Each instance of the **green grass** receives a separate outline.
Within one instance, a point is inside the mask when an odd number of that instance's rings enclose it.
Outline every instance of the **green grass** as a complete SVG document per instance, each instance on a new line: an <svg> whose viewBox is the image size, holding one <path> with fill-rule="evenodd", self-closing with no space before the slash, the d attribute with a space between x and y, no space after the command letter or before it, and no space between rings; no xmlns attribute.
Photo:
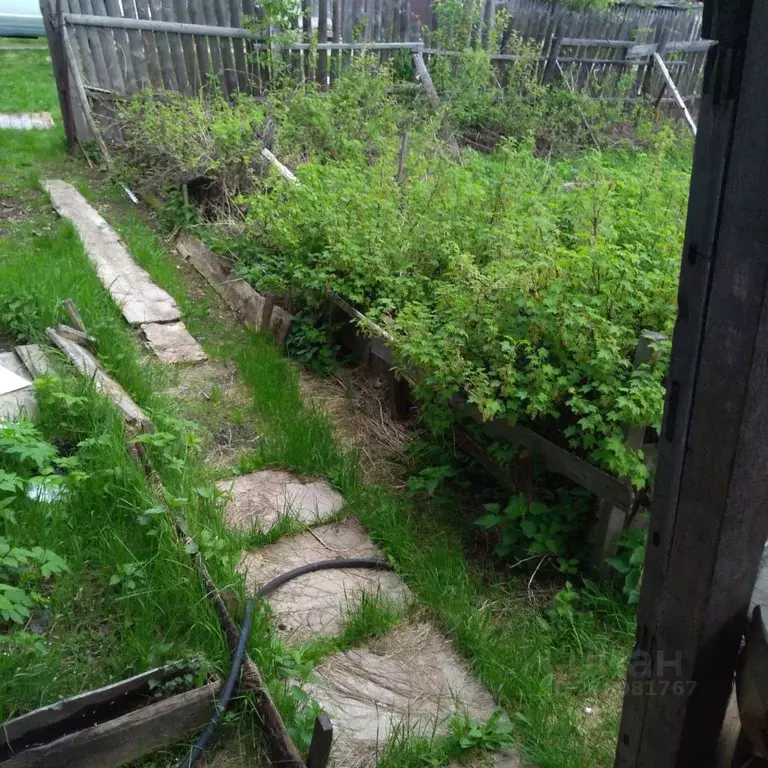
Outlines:
<svg viewBox="0 0 768 768"><path fill-rule="evenodd" d="M361 483L356 455L342 447L328 417L302 402L296 368L265 338L228 323L215 313L212 293L194 294L161 240L115 186L91 175L83 164L66 154L61 129L31 134L0 132L0 199L24 215L0 222L0 336L42 340L46 325L62 320L60 301L71 296L97 341L98 354L108 369L156 422L161 436L148 439L147 447L164 487L147 486L143 470L127 450L124 430L114 410L75 380L47 386L41 397L41 429L62 447L95 440L78 449L87 477L66 502L53 508L30 501L15 536L49 547L66 557L72 573L54 581L49 597L52 622L42 647L0 654L0 719L149 667L166 659L199 655L223 675L227 657L224 641L186 555L172 534L172 518L182 516L199 542L219 586L243 591L234 569L241 548L271 541L227 532L220 519L220 503L209 489L218 475L205 468L195 425L180 421L178 405L169 394L174 377L146 358L98 279L71 227L51 216L38 182L47 173L75 182L119 230L137 259L183 306L186 323L214 360L234 360L250 398L236 418L259 427L259 446L242 457L241 470L280 465L302 474L327 476L346 498L345 512L358 516L412 589L418 608L441 626L489 689L512 723L516 745L543 768L590 768L611 763L618 723L617 692L633 630L633 617L608 589L580 588L575 610L548 611L527 597L526 578L470 555L473 527L459 497L435 501ZM403 620L399 611L370 598L349 615L344 637L290 651L276 638L264 611L257 615L249 651L263 671L299 742L305 744L312 720L292 686L328 653L361 642ZM24 52L0 84L0 110L55 110L56 95L38 52ZM428 758L444 764L462 754L461 735L442 740L415 740L404 730L381 755L382 767L423 765ZM141 574L134 589L108 581L136 563ZM171 765L178 754L173 750L147 765ZM166 510L147 525L142 513L160 505ZM27 79L22 96L7 84ZM598 710L586 724L583 714L585 704ZM233 725L244 740L252 728ZM200 401L200 409L220 406Z"/></svg>

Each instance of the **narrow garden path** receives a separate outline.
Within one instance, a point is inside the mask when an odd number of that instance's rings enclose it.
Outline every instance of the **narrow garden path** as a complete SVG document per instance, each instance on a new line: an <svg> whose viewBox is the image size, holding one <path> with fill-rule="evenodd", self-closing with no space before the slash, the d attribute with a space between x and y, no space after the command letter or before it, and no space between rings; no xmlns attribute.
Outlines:
<svg viewBox="0 0 768 768"><path fill-rule="evenodd" d="M420 738L448 735L456 717L484 723L497 711L492 696L477 680L443 634L432 623L419 616L419 608L401 577L396 572L338 567L304 574L286 583L269 596L272 622L288 646L310 643L321 638L342 638L352 621L366 620L365 610L395 617L388 631L373 631L370 639L326 656L316 669L307 691L328 713L336 730L330 765L354 768L373 765L397 732ZM246 548L237 567L249 593L294 569L334 560L385 559L358 519L345 516L345 499L322 478L308 480L281 469L266 469L217 482L218 491L226 498L225 525L252 538L270 536L271 543ZM208 358L184 326L178 304L137 264L115 231L70 183L57 179L42 183L58 214L72 222L101 281L128 322L141 330L149 347L165 364L198 363ZM168 328L179 343L166 343ZM504 765L521 765L507 754ZM290 533L273 540L276 528Z"/></svg>

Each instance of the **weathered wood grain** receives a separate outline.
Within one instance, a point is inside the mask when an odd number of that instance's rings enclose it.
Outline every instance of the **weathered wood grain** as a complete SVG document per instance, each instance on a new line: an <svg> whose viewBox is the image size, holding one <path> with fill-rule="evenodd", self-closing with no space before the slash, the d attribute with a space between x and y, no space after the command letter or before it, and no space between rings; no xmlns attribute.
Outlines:
<svg viewBox="0 0 768 768"><path fill-rule="evenodd" d="M221 683L211 683L201 688L180 694L125 715L116 719L61 738L51 743L28 749L2 764L5 768L107 768L130 762L175 742L204 725L215 711L215 699L221 687Z"/></svg>
<svg viewBox="0 0 768 768"><path fill-rule="evenodd" d="M166 322L180 319L181 311L171 296L156 285L145 270L136 264L116 232L71 184L53 179L43 181L43 188L50 194L53 206L59 215L71 221L79 235L87 255L94 264L100 279L120 308L126 320L131 324L139 324L149 322Z"/></svg>
<svg viewBox="0 0 768 768"><path fill-rule="evenodd" d="M110 398L118 408L126 422L140 431L150 431L154 429L152 422L143 411L131 398L119 384L106 374L94 356L87 350L60 334L54 328L46 328L46 335L72 362L82 375L93 382L94 387L101 393Z"/></svg>

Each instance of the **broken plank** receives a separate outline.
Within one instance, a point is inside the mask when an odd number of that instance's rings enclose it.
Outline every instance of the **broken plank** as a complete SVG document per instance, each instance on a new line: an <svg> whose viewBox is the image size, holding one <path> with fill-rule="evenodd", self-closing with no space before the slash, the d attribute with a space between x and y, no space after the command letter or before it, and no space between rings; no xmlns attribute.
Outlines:
<svg viewBox="0 0 768 768"><path fill-rule="evenodd" d="M180 319L181 311L172 297L154 283L148 273L136 263L115 231L72 185L60 180L52 179L43 181L43 188L50 194L53 207L59 215L71 221L78 233L89 258L95 265L99 278L120 308L127 322L131 324L140 324L150 322L167 322Z"/></svg>
<svg viewBox="0 0 768 768"><path fill-rule="evenodd" d="M56 330L60 335L64 336L77 344L88 346L92 346L96 343L96 339L88 334L64 324L58 324Z"/></svg>
<svg viewBox="0 0 768 768"><path fill-rule="evenodd" d="M73 363L83 376L91 380L98 391L110 398L118 408L126 422L137 427L141 431L150 431L154 429L152 422L143 411L130 397L121 386L104 372L96 358L87 350L63 336L52 328L47 328L46 333L49 338Z"/></svg>
<svg viewBox="0 0 768 768"><path fill-rule="evenodd" d="M88 716L97 706L111 703L121 697L136 692L148 686L150 680L161 681L184 674L177 663L155 668L112 684L58 701L0 724L0 747L13 744L27 737L31 737L38 731L56 726L67 720Z"/></svg>
<svg viewBox="0 0 768 768"><path fill-rule="evenodd" d="M298 179L289 168L279 161L275 155L267 148L261 148L261 154L279 173L285 179L294 184L300 184Z"/></svg>
<svg viewBox="0 0 768 768"><path fill-rule="evenodd" d="M216 255L200 240L183 232L176 245L178 251L212 286L224 300L226 304L242 318L246 325L256 330L261 330L265 311L265 299L243 279L235 277L224 268Z"/></svg>
<svg viewBox="0 0 768 768"><path fill-rule="evenodd" d="M664 61L658 52L653 52L653 58L654 62L664 78L678 106L683 113L684 117L695 137L698 130L696 124L674 82Z"/></svg>
<svg viewBox="0 0 768 768"><path fill-rule="evenodd" d="M3 768L104 768L131 762L164 746L170 745L204 725L215 712L215 699L222 685L217 682L172 697L122 716L113 720L60 738L48 744L33 747L21 752L2 764Z"/></svg>
<svg viewBox="0 0 768 768"><path fill-rule="evenodd" d="M141 329L149 345L161 361L167 363L199 362L207 360L207 356L200 345L189 332L183 322L179 322L161 324L157 323L143 324Z"/></svg>
<svg viewBox="0 0 768 768"><path fill-rule="evenodd" d="M44 349L39 344L31 344L14 347L16 353L31 376L36 379L45 376L49 376L56 375L56 371Z"/></svg>
<svg viewBox="0 0 768 768"><path fill-rule="evenodd" d="M72 326L83 333L88 333L87 328L74 303L71 297L63 300L62 304L70 319Z"/></svg>

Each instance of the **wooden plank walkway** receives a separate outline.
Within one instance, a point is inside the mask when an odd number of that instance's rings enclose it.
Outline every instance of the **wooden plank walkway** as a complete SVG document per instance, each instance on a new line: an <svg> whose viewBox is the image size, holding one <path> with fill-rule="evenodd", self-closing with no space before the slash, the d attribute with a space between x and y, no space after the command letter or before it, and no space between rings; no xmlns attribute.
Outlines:
<svg viewBox="0 0 768 768"><path fill-rule="evenodd" d="M38 112L36 113L0 113L0 129L13 130L48 130L54 128L54 122L50 112Z"/></svg>

